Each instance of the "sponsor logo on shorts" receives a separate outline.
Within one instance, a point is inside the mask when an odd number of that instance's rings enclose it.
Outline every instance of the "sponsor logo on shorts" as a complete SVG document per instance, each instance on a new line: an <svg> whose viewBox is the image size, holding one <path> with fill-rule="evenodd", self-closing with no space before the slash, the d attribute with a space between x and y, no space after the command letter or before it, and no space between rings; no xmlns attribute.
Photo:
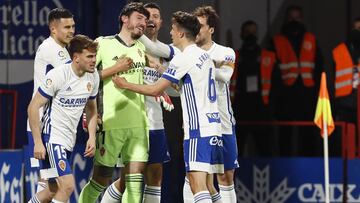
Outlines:
<svg viewBox="0 0 360 203"><path fill-rule="evenodd" d="M215 112L211 113L206 113L206 115L208 118L208 122L211 123L215 123L213 122L218 123L220 123L220 116L218 112Z"/></svg>
<svg viewBox="0 0 360 203"><path fill-rule="evenodd" d="M102 157L105 153L105 148L103 147L102 146L100 150L100 154Z"/></svg>
<svg viewBox="0 0 360 203"><path fill-rule="evenodd" d="M60 160L58 163L59 168L63 171L65 171L66 166L66 162L64 160Z"/></svg>
<svg viewBox="0 0 360 203"><path fill-rule="evenodd" d="M223 147L223 141L216 136L215 136L211 138L209 142L211 146L212 145L215 146L216 145L220 147Z"/></svg>

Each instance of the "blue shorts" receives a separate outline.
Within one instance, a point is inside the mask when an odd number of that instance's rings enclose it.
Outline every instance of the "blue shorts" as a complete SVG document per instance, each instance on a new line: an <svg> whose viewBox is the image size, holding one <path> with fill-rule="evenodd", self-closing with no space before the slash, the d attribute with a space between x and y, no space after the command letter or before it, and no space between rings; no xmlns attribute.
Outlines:
<svg viewBox="0 0 360 203"><path fill-rule="evenodd" d="M43 135L43 142L46 149L47 154L46 152L45 160L42 160L42 169L40 170L40 174L41 178L46 179L51 179L62 176L72 174L72 172L71 165L69 160L71 156L71 152L66 150L65 147L59 144L51 143L49 143L49 136L47 135Z"/></svg>
<svg viewBox="0 0 360 203"><path fill-rule="evenodd" d="M149 133L149 153L148 164L160 163L164 163L170 161L170 155L168 150L166 134L164 129L160 129L162 130L150 130Z"/></svg>
<svg viewBox="0 0 360 203"><path fill-rule="evenodd" d="M224 166L224 170L230 170L238 168L239 166L237 158L238 158L238 153L237 142L235 133L231 134L223 134L222 138L223 140L223 146Z"/></svg>
<svg viewBox="0 0 360 203"><path fill-rule="evenodd" d="M214 173L224 173L223 158L223 142L221 136L210 136L208 137L201 137L188 139L184 140L184 160L185 164L186 172L195 171L201 171L206 172L211 174Z"/></svg>

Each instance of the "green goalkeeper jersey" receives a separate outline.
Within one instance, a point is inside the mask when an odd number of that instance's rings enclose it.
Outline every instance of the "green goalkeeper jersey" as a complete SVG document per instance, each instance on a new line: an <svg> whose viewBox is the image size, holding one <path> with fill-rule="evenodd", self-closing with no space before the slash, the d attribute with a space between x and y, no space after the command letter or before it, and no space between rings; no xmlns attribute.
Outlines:
<svg viewBox="0 0 360 203"><path fill-rule="evenodd" d="M107 131L114 129L120 129L138 127L147 127L147 120L143 95L127 90L116 88L113 83L111 77L110 77L102 81L99 90L98 105L99 103L99 112L102 116L103 126L103 130ZM100 37L95 40L99 43L97 54L97 60L96 62L98 70L102 70L112 66L116 63L117 59L123 55L127 56L133 60L133 66L127 71L117 73L117 75L125 78L128 82L138 84L143 84L143 70L146 64L145 53L145 47L141 42L137 41L132 46L128 46L122 41L118 35L113 36Z"/></svg>

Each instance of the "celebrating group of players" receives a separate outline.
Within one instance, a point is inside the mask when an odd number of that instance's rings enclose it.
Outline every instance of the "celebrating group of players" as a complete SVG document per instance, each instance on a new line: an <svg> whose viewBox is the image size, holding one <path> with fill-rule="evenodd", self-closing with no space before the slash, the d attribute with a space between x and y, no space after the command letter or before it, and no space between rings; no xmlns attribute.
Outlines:
<svg viewBox="0 0 360 203"><path fill-rule="evenodd" d="M34 143L34 157L31 164L36 165L36 159L41 161L40 179L37 192L29 201L30 203L49 202L67 202L75 186L69 158L75 144L77 124L85 109L88 135L84 156L94 156L94 165L92 177L82 190L78 201L84 203L96 202L105 189L101 202L159 203L161 196L162 164L170 160L162 115L161 102L165 110L171 111L173 106L168 95L180 95L183 115L184 147L184 155L186 174L183 192L185 202L209 203L214 202L236 202L233 177L234 171L238 166L234 118L229 95L229 82L233 71L235 56L233 49L214 43L212 37L217 25L218 17L214 9L210 6L197 7L191 14L180 10L172 15L171 45L166 45L157 39L162 20L159 6L154 3L145 4L133 2L126 5L119 15L120 32L114 36L99 37L94 41L83 35L74 35L75 29L73 16L68 10L58 8L51 11L49 15L50 36L39 46L34 63L34 94L28 108L29 124L28 132L30 141ZM109 186L115 166L121 166L121 177ZM214 173L219 185L219 193L214 186Z"/></svg>

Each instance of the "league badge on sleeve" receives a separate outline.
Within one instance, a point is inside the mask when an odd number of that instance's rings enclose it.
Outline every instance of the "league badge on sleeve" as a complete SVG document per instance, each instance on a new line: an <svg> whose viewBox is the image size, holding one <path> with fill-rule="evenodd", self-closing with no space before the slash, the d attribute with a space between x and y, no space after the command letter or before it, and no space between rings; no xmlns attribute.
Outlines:
<svg viewBox="0 0 360 203"><path fill-rule="evenodd" d="M87 84L87 89L90 93L92 89L92 85L89 81Z"/></svg>
<svg viewBox="0 0 360 203"><path fill-rule="evenodd" d="M46 82L46 86L47 88L51 87L52 83L52 80L51 79L47 79Z"/></svg>

